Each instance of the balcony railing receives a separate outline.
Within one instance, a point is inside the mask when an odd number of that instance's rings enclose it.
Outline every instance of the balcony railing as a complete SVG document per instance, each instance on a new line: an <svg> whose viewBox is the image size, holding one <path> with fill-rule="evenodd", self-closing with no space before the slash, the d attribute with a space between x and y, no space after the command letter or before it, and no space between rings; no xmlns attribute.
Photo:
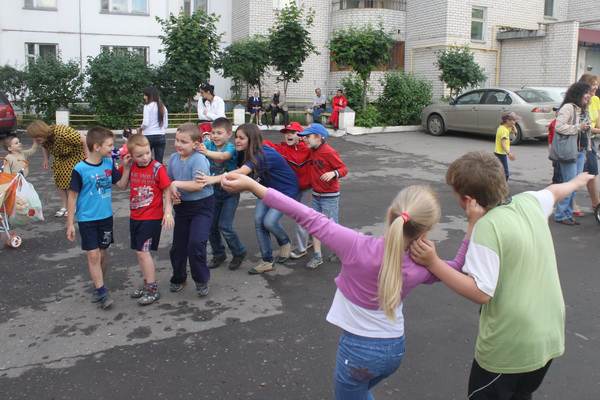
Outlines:
<svg viewBox="0 0 600 400"><path fill-rule="evenodd" d="M337 0L333 2L333 10L358 9L389 9L393 10L406 11L406 0Z"/></svg>

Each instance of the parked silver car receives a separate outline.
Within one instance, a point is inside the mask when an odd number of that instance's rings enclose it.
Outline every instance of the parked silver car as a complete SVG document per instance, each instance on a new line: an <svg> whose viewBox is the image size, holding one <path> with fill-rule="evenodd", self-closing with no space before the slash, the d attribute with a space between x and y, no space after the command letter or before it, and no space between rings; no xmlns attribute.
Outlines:
<svg viewBox="0 0 600 400"><path fill-rule="evenodd" d="M470 132L491 135L495 135L501 120L502 113L511 110L523 118L517 121L516 129L518 132L511 134L511 144L519 144L523 139L530 138L546 139L548 134L548 126L556 116L552 108L559 104L545 94L532 89L520 89L516 91L500 88L482 88L469 91L446 104L432 104L424 109L421 116L421 126L435 136L443 135L447 131L455 131Z"/></svg>

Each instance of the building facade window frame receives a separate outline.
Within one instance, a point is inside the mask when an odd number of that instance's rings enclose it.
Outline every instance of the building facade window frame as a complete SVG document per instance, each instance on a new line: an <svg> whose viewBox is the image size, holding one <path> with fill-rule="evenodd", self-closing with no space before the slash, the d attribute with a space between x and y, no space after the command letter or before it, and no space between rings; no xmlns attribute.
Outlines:
<svg viewBox="0 0 600 400"><path fill-rule="evenodd" d="M57 11L57 0L24 0L23 4L23 8L26 9L52 11Z"/></svg>
<svg viewBox="0 0 600 400"><path fill-rule="evenodd" d="M100 0L101 4L100 12L103 13L117 14L138 15L149 15L148 6L148 0Z"/></svg>
<svg viewBox="0 0 600 400"><path fill-rule="evenodd" d="M544 16L553 18L554 16L554 0L545 0L544 7Z"/></svg>
<svg viewBox="0 0 600 400"><path fill-rule="evenodd" d="M336 0L333 2L334 10L362 9L389 9L393 10L406 11L406 0Z"/></svg>
<svg viewBox="0 0 600 400"><path fill-rule="evenodd" d="M35 60L41 57L51 54L56 57L58 54L58 43L45 43L25 42L25 54L27 60Z"/></svg>
<svg viewBox="0 0 600 400"><path fill-rule="evenodd" d="M276 10L281 10L286 7L292 3L295 3L295 0L273 0L273 9Z"/></svg>
<svg viewBox="0 0 600 400"><path fill-rule="evenodd" d="M146 64L149 64L149 46L137 46L115 45L101 45L101 51L112 51L117 53L122 52L127 52L137 54L143 56Z"/></svg>
<svg viewBox="0 0 600 400"><path fill-rule="evenodd" d="M207 13L208 13L208 0L184 0L184 12L186 15L190 15L194 12L199 9L201 9Z"/></svg>
<svg viewBox="0 0 600 400"><path fill-rule="evenodd" d="M405 47L405 41L394 41L393 44L389 54L390 54L390 61L380 67L375 69L375 71L385 71L395 69L404 69ZM330 72L350 71L351 67L347 65L340 65L330 60Z"/></svg>
<svg viewBox="0 0 600 400"><path fill-rule="evenodd" d="M478 42L485 42L486 38L486 7L474 6L473 5L471 15L471 40Z"/></svg>

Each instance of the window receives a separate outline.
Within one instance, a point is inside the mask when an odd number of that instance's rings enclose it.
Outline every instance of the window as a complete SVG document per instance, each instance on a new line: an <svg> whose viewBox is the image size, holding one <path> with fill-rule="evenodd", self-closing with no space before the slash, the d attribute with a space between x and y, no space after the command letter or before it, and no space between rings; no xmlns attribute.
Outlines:
<svg viewBox="0 0 600 400"><path fill-rule="evenodd" d="M190 15L197 10L200 9L205 10L203 11L208 12L208 0L184 0L184 11L186 15Z"/></svg>
<svg viewBox="0 0 600 400"><path fill-rule="evenodd" d="M545 0L544 12L544 16L546 16L553 17L554 15L553 10L554 12L554 0Z"/></svg>
<svg viewBox="0 0 600 400"><path fill-rule="evenodd" d="M40 57L44 57L50 55L57 57L57 49L58 45L56 44L31 43L26 43L26 55L28 59L34 60Z"/></svg>
<svg viewBox="0 0 600 400"><path fill-rule="evenodd" d="M398 10L405 11L406 7L406 0L335 0L333 3L335 9L343 10L346 9L369 8L378 8Z"/></svg>
<svg viewBox="0 0 600 400"><path fill-rule="evenodd" d="M292 3L295 3L295 0L273 0L273 8L277 10L280 10L284 8Z"/></svg>
<svg viewBox="0 0 600 400"><path fill-rule="evenodd" d="M148 47L142 47L120 46L103 46L100 48L104 51L112 51L118 54L122 54L130 52L131 53L141 55L144 59L147 64L149 62L148 57Z"/></svg>
<svg viewBox="0 0 600 400"><path fill-rule="evenodd" d="M484 36L485 26L484 22L485 14L485 9L481 8L473 7L472 11L471 34L471 40L484 41Z"/></svg>
<svg viewBox="0 0 600 400"><path fill-rule="evenodd" d="M399 69L404 68L405 48L405 42L399 41L394 42L389 54L390 54L390 60L388 63L381 66L376 70L384 71L398 68ZM347 71L351 69L351 67L347 65L339 65L334 62L330 62L330 72L343 71Z"/></svg>
<svg viewBox="0 0 600 400"><path fill-rule="evenodd" d="M484 104L488 104L493 105L498 104L507 105L512 104L512 100L508 93L501 91L488 91L487 95L485 99Z"/></svg>
<svg viewBox="0 0 600 400"><path fill-rule="evenodd" d="M147 0L101 0L101 12L120 13L143 14L148 14Z"/></svg>
<svg viewBox="0 0 600 400"><path fill-rule="evenodd" d="M24 0L24 8L32 8L49 9L56 10L57 8L57 0Z"/></svg>
<svg viewBox="0 0 600 400"><path fill-rule="evenodd" d="M461 96L456 100L455 104L459 105L460 104L479 104L484 92L482 91L474 91L476 92L471 92Z"/></svg>

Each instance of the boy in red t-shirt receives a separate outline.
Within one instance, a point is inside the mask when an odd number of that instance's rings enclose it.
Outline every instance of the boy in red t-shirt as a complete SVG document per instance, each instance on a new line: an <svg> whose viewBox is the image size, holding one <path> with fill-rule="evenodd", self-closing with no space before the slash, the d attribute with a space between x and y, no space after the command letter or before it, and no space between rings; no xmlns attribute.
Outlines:
<svg viewBox="0 0 600 400"><path fill-rule="evenodd" d="M169 229L173 229L174 221L172 214L172 200L170 187L171 183L164 166L160 163L152 159L150 145L146 137L142 134L134 134L127 141L129 153L124 156L124 163L119 169L123 177L117 185L121 190L125 190L130 183L130 207L131 211L130 222L131 248L135 249L144 281L142 286L131 293L131 297L139 299L138 303L142 305L151 304L160 298L155 277L155 265L149 250L158 250L159 240L163 224ZM163 192L165 196L165 209L163 214Z"/></svg>

